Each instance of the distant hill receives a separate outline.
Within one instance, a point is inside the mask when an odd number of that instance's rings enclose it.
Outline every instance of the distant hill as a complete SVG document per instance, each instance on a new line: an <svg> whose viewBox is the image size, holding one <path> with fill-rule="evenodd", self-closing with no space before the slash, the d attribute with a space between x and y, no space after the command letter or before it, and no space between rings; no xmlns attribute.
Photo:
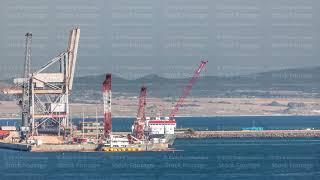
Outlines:
<svg viewBox="0 0 320 180"><path fill-rule="evenodd" d="M312 92L315 97L320 91L320 67L315 67L313 68L307 68L291 69L272 71L253 74L242 76L223 77L219 76L213 76L201 77L195 84L191 92L191 96L199 96L216 97L214 96L225 97L254 96L260 97L281 96L300 96L307 92L308 96ZM184 87L188 84L189 78L181 79L169 79L152 74L141 78L133 80L128 80L115 76L113 78L112 91L118 95L123 95L138 96L140 88L143 85L147 86L149 96L162 97L173 97L180 96ZM99 75L97 76L89 76L76 78L74 84L74 89L73 93L75 96L79 96L85 92L90 93L91 98L96 95L98 96L97 100L100 99L101 91L101 83L103 82L105 75Z"/></svg>
<svg viewBox="0 0 320 180"><path fill-rule="evenodd" d="M191 96L220 97L303 97L319 97L320 87L320 67L314 67L310 68L306 68L288 69L258 73L242 76L230 76L232 77L214 76L200 77L198 81L195 84L191 92ZM145 85L148 89L148 96L159 97L176 97L181 95L184 87L186 86L190 78L178 79L169 79L153 74L134 80L129 80L113 75L112 87L113 95L116 96L138 96L141 85ZM72 95L72 101L90 100L93 101L101 101L101 85L105 78L105 75L94 75L96 76L75 77ZM0 99L6 99L5 95L0 95ZM0 83L5 83L10 81L3 81Z"/></svg>

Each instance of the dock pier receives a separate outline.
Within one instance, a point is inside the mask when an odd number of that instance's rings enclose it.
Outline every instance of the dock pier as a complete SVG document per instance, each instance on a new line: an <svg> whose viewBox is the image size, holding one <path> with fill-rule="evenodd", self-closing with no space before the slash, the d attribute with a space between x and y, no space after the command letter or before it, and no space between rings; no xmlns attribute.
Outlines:
<svg viewBox="0 0 320 180"><path fill-rule="evenodd" d="M37 145L33 145L22 143L0 142L0 149L6 149L18 151L22 151L39 152L91 152L96 150L97 149L97 145L93 144L47 144Z"/></svg>
<svg viewBox="0 0 320 180"><path fill-rule="evenodd" d="M177 139L191 139L212 138L216 139L221 138L320 138L320 130L272 130L250 131L245 130L241 131L191 131L187 130L185 131L179 131L175 134ZM92 144L51 144L33 145L21 143L11 142L0 142L0 149L9 149L19 151L42 152L89 152L96 151L98 145ZM129 132L114 132L114 134L121 135L126 135L131 133Z"/></svg>

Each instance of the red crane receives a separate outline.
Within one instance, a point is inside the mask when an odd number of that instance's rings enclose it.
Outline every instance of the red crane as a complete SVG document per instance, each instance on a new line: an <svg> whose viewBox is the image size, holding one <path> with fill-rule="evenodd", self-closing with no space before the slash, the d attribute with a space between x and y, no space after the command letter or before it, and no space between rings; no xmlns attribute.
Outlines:
<svg viewBox="0 0 320 180"><path fill-rule="evenodd" d="M144 131L145 119L146 119L145 114L146 98L147 92L147 88L143 86L142 85L140 92L139 101L139 105L138 109L137 118L134 123L133 128L133 132L135 137L140 140L143 139L144 135Z"/></svg>
<svg viewBox="0 0 320 180"><path fill-rule="evenodd" d="M103 88L103 94L104 112L104 134L106 137L110 135L112 131L112 127L111 110L111 92L112 76L111 74L107 74L106 77L105 81L104 79L102 90Z"/></svg>
<svg viewBox="0 0 320 180"><path fill-rule="evenodd" d="M140 91L139 102L139 106L138 110L137 117L138 118L145 120L145 110L146 102L147 88L144 86L142 86Z"/></svg>
<svg viewBox="0 0 320 180"><path fill-rule="evenodd" d="M185 99L189 94L191 90L193 85L195 82L199 77L201 72L205 66L208 62L209 61L201 61L200 65L199 66L195 71L193 76L186 87L185 88L183 92L183 93L182 97L181 95L175 106L171 112L169 117L171 118L169 119L174 119L175 114L176 114L183 103Z"/></svg>

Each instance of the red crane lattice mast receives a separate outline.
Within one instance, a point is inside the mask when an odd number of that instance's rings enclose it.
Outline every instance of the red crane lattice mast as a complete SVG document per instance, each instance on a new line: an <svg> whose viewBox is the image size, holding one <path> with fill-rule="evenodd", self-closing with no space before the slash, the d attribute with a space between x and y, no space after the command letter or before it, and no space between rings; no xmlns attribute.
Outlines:
<svg viewBox="0 0 320 180"><path fill-rule="evenodd" d="M199 77L201 72L205 66L208 62L209 61L201 61L200 65L199 66L195 71L193 76L186 87L185 88L183 92L183 93L182 97L181 95L175 106L169 115L170 119L174 119L175 114L176 114L183 103L186 97L187 97L191 90L193 85L195 82Z"/></svg>
<svg viewBox="0 0 320 180"><path fill-rule="evenodd" d="M111 134L112 130L111 110L111 88L112 78L111 74L107 74L106 77L106 78L103 83L103 94L104 112L104 133L105 137L107 137Z"/></svg>
<svg viewBox="0 0 320 180"><path fill-rule="evenodd" d="M138 139L143 139L144 135L144 129L146 117L145 116L145 108L146 104L147 88L144 86L142 86L140 92L139 101L139 105L138 109L137 118L134 123L133 128L134 128L133 130L134 136Z"/></svg>

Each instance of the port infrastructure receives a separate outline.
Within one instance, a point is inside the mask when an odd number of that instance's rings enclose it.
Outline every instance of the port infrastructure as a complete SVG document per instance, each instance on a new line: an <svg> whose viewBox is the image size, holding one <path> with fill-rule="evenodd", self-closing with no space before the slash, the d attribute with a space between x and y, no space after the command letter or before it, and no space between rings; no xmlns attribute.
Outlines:
<svg viewBox="0 0 320 180"><path fill-rule="evenodd" d="M38 135L40 129L52 128L58 130L58 133L65 132L72 125L69 121L69 96L73 86L73 82L77 57L78 47L80 36L80 28L76 27L70 31L69 42L66 50L65 50L49 61L39 69L33 72L30 71L31 67L31 61L32 57L31 52L31 48L32 34L27 32L26 37L25 53L24 68L24 73L22 78L15 78L14 80L15 87L3 89L2 90L4 94L9 94L16 95L19 99L19 105L21 105L22 111L22 121L20 129L23 139L26 139L31 136Z"/></svg>

